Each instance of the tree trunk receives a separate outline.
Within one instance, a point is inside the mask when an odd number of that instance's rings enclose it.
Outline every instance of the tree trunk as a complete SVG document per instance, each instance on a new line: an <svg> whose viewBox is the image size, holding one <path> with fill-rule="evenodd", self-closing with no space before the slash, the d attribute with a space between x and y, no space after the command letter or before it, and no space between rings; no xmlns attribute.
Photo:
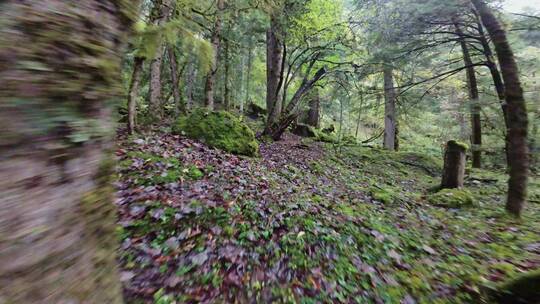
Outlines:
<svg viewBox="0 0 540 304"><path fill-rule="evenodd" d="M162 91L161 90L162 86L161 81L161 72L163 60L163 56L164 48L163 43L160 43L157 48L154 58L150 62L150 75L149 98L150 115L155 119L159 119L163 117ZM155 2L152 14L156 14L151 17L151 19L155 20L155 24L159 26L164 24L168 19L170 11L170 0L155 0Z"/></svg>
<svg viewBox="0 0 540 304"><path fill-rule="evenodd" d="M188 63L187 82L186 93L187 97L186 104L186 111L190 111L192 109L193 105L193 93L194 83L196 79L197 75L197 72L195 68L195 63L191 62Z"/></svg>
<svg viewBox="0 0 540 304"><path fill-rule="evenodd" d="M527 182L529 170L529 153L527 143L528 123L527 110L519 77L519 73L513 52L508 42L505 31L488 6L481 0L471 0L480 15L483 24L487 30L495 47L498 58L505 87L505 96L507 107L509 151L508 150L510 168L509 173L510 174L506 209L512 214L516 216L520 216L526 200L527 192Z"/></svg>
<svg viewBox="0 0 540 304"><path fill-rule="evenodd" d="M385 118L384 141L384 148L390 150L395 150L396 128L396 96L393 79L393 70L391 66L385 65L383 70L384 78L384 86L385 108Z"/></svg>
<svg viewBox="0 0 540 304"><path fill-rule="evenodd" d="M476 74L467 44L462 31L458 23L455 21L454 23L462 51L464 63L467 68L466 69L468 92L471 105L472 139L471 137L472 163L473 168L481 168L481 152L482 138L481 123L478 88Z"/></svg>
<svg viewBox="0 0 540 304"><path fill-rule="evenodd" d="M138 93L140 85L141 78L144 60L142 57L135 57L134 59L132 76L129 89L127 106L128 108L128 130L129 134L134 134L136 127L137 105Z"/></svg>
<svg viewBox="0 0 540 304"><path fill-rule="evenodd" d="M466 152L467 148L464 145L452 140L447 143L445 153L444 162L444 166L442 178L441 188L444 189L460 188L463 187L465 170L466 160Z"/></svg>
<svg viewBox="0 0 540 304"><path fill-rule="evenodd" d="M109 183L114 169L112 158L107 151L111 142L109 137L99 131L105 128L111 129L110 110L106 108L107 101L121 96L122 89L120 83L121 57L138 2L129 0L86 0L72 1L54 0L28 1L11 0L2 2L0 13L0 84L0 207L0 301L10 303L122 303L122 293L115 262L116 239L115 232L115 210L112 200L113 190ZM87 127L83 130L77 129L80 125ZM90 138L84 135L88 133L95 135Z"/></svg>
<svg viewBox="0 0 540 304"><path fill-rule="evenodd" d="M230 74L230 51L229 53L230 44L228 40L226 40L224 44L224 64L225 68L224 75L224 89L223 102L225 110L229 110L231 105L231 101Z"/></svg>
<svg viewBox="0 0 540 304"><path fill-rule="evenodd" d="M253 57L254 45L253 40L254 39L250 38L250 41L248 53L248 58L247 69L246 74L247 72L246 83L246 91L245 104L248 105L252 102L250 101L251 81L251 73L253 61ZM243 112L243 104L241 104L241 107L240 112Z"/></svg>
<svg viewBox="0 0 540 304"><path fill-rule="evenodd" d="M215 89L216 77L219 64L219 55L221 48L221 40L222 18L222 13L224 9L224 0L217 0L217 7L216 18L214 24L214 28L212 34L211 41L214 51L214 55L211 66L210 70L206 76L205 89L205 105L208 109L213 110L215 109L214 93Z"/></svg>
<svg viewBox="0 0 540 304"><path fill-rule="evenodd" d="M177 57L175 53L174 47L170 46L167 49L170 65L170 69L172 85L173 96L175 104L175 116L179 116L179 113L185 113L185 106L183 102L182 102L179 84L179 76L180 74L178 70L178 62Z"/></svg>
<svg viewBox="0 0 540 304"><path fill-rule="evenodd" d="M507 128L508 130L508 122L507 105L505 99L505 90L504 83L496 63L488 40L484 33L483 26L477 15L477 29L478 27L480 41L482 45L484 54L486 58L486 64L490 72L497 94L501 108L505 125L505 152L507 164L507 167L509 167L509 157L508 153L509 149L509 142Z"/></svg>
<svg viewBox="0 0 540 304"><path fill-rule="evenodd" d="M358 136L361 122L361 118L362 110L364 103L364 96L363 92L360 92L360 102L357 119L355 134L355 138L358 139Z"/></svg>
<svg viewBox="0 0 540 304"><path fill-rule="evenodd" d="M307 125L317 128L319 128L320 122L319 124L320 112L320 96L319 91L316 87L312 96L312 97L309 102L309 109L307 115L307 122L306 120Z"/></svg>
<svg viewBox="0 0 540 304"><path fill-rule="evenodd" d="M279 120L275 123L266 126L265 130L263 131L263 135L267 135L271 136L275 140L280 140L283 134L286 130L297 118L299 114L297 108L302 99L309 90L311 90L316 83L318 81L323 78L327 71L325 66L318 70L312 79L308 80L307 76L309 72L313 66L314 61L309 68L307 73L299 89L295 93L291 100L288 104L286 108L283 112Z"/></svg>
<svg viewBox="0 0 540 304"><path fill-rule="evenodd" d="M266 103L268 116L267 125L273 124L277 122L282 111L282 101L279 97L280 87L280 81L282 74L283 45L281 39L282 32L279 24L275 17L272 17L270 27L267 31L266 43L267 47L266 61L267 67L267 86Z"/></svg>

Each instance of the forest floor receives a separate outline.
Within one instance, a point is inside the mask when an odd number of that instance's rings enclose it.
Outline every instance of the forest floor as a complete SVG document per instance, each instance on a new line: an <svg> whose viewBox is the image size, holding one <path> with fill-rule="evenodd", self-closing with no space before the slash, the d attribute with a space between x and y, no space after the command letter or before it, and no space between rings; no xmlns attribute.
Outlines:
<svg viewBox="0 0 540 304"><path fill-rule="evenodd" d="M367 147L351 146L338 151L330 144L319 143L288 135L284 141L262 144L259 158L247 158L231 155L185 138L157 132L133 138L120 135L116 154L119 159L117 189L118 193L121 275L127 303L322 303L477 303L485 290L497 282L525 271L540 268L540 180L532 179L531 190L535 203L529 203L522 219L518 221L504 214L506 176L500 173L478 170L467 172L466 185L475 198L474 205L458 209L438 207L427 201L428 194L440 181L441 161L415 153L394 153Z"/></svg>

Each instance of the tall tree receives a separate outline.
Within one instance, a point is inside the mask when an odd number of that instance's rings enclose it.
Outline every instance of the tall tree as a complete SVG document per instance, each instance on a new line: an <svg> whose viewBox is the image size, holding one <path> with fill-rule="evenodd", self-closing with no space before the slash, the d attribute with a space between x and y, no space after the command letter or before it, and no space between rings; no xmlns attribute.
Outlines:
<svg viewBox="0 0 540 304"><path fill-rule="evenodd" d="M384 82L385 112L384 144L384 148L390 150L396 150L397 123L396 110L396 95L393 77L393 69L390 65L386 64L383 66Z"/></svg>
<svg viewBox="0 0 540 304"><path fill-rule="evenodd" d="M276 15L271 15L270 27L269 27L266 34L266 45L267 49L266 56L266 75L267 83L266 104L268 116L267 126L276 123L282 110L282 100L280 97L280 93L282 81L283 47L283 30Z"/></svg>
<svg viewBox="0 0 540 304"><path fill-rule="evenodd" d="M467 85L469 97L471 113L472 133L471 141L472 145L472 164L473 168L481 168L481 149L482 141L481 116L481 111L479 103L479 98L478 83L473 63L464 34L457 20L454 19L454 23L455 29L462 51L464 64L466 68Z"/></svg>
<svg viewBox="0 0 540 304"><path fill-rule="evenodd" d="M319 128L320 124L320 92L318 88L314 88L311 97L309 101L309 108L307 113L307 117L306 124L315 127L315 128Z"/></svg>
<svg viewBox="0 0 540 304"><path fill-rule="evenodd" d="M137 105L138 93L140 85L141 78L143 70L144 58L139 56L135 56L133 64L133 68L128 95L127 107L128 109L128 130L129 134L133 134L137 126L136 118L137 112Z"/></svg>
<svg viewBox="0 0 540 304"><path fill-rule="evenodd" d="M527 142L528 126L528 121L527 110L519 77L519 70L511 47L506 36L505 31L495 16L493 12L483 0L471 0L480 15L482 22L489 34L497 54L505 87L505 98L507 105L508 132L509 149L508 153L510 166L509 171L510 176L509 180L508 193L506 208L510 213L516 216L520 216L526 201L527 191L527 184L529 169L529 154Z"/></svg>
<svg viewBox="0 0 540 304"><path fill-rule="evenodd" d="M216 14L215 18L211 36L211 43L213 47L214 51L214 55L212 59L212 63L210 69L206 75L205 88L205 105L209 110L214 110L215 106L214 98L216 78L219 64L219 58L221 46L221 41L222 19L222 15L225 8L225 0L217 0Z"/></svg>
<svg viewBox="0 0 540 304"><path fill-rule="evenodd" d="M161 77L164 48L164 43L160 41L155 52L155 55L150 62L150 77L149 94L150 114L154 117L160 119L163 115L162 91L161 90L162 86ZM161 26L168 21L171 5L171 0L154 0L154 6L152 10L152 15L151 19L156 21L154 25Z"/></svg>
<svg viewBox="0 0 540 304"><path fill-rule="evenodd" d="M0 83L0 193L0 236L0 298L10 303L122 303L122 292L115 265L115 209L111 199L113 191L109 183L113 171L108 132L104 132L110 125L108 103L120 95L120 64L127 33L136 14L137 0L85 0L73 1L53 0L31 1L7 0L0 3Z"/></svg>
<svg viewBox="0 0 540 304"><path fill-rule="evenodd" d="M169 45L167 48L167 52L169 61L171 78L171 83L174 101L175 107L175 114L177 115L180 113L185 113L185 105L182 100L182 96L180 88L179 79L181 72L178 68L178 58L175 51L174 47Z"/></svg>

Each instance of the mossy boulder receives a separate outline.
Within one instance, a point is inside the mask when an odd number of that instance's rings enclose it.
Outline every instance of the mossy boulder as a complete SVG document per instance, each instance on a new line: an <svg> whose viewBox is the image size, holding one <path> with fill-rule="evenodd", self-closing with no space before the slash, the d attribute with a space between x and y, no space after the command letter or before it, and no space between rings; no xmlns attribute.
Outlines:
<svg viewBox="0 0 540 304"><path fill-rule="evenodd" d="M183 135L200 141L208 145L231 153L250 156L257 155L259 146L253 131L243 122L238 118L231 114L225 111L209 111L205 109L197 109L189 115L179 118L172 129L173 134Z"/></svg>
<svg viewBox="0 0 540 304"><path fill-rule="evenodd" d="M427 198L430 203L437 206L449 208L459 208L471 206L475 204L475 199L473 195L470 191L463 189L444 189L431 195Z"/></svg>
<svg viewBox="0 0 540 304"><path fill-rule="evenodd" d="M540 303L540 269L526 273L502 283L491 293L491 298L497 303L505 304Z"/></svg>

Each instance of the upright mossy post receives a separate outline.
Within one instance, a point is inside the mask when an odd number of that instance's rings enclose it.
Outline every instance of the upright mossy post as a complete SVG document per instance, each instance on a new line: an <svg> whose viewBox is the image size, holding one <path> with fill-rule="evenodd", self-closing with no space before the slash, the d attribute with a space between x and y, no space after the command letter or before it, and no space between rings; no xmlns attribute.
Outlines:
<svg viewBox="0 0 540 304"><path fill-rule="evenodd" d="M444 168L443 170L441 188L444 189L448 189L459 188L463 187L465 170L466 160L466 152L468 148L466 144L461 143L454 140L452 140L447 143L446 148L444 160Z"/></svg>

